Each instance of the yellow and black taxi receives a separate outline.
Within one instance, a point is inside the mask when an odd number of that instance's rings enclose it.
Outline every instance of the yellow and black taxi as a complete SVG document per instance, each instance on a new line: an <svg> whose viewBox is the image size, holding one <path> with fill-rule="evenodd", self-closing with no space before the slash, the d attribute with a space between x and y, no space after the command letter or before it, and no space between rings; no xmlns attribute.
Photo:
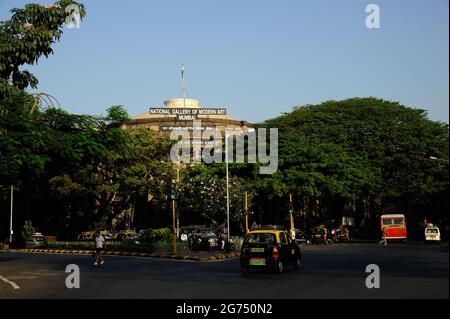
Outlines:
<svg viewBox="0 0 450 319"><path fill-rule="evenodd" d="M311 239L311 243L316 244L324 243L325 244L330 244L332 243L332 239L331 232L327 229L325 225L320 225L313 228Z"/></svg>
<svg viewBox="0 0 450 319"><path fill-rule="evenodd" d="M242 245L241 250L240 263L242 272L245 276L252 269L265 269L274 270L280 273L284 271L285 266L292 265L297 271L300 267L301 263L301 252L299 246L291 237L287 231L280 229L274 229L268 228L264 229L260 228L259 229L250 231L246 236Z"/></svg>

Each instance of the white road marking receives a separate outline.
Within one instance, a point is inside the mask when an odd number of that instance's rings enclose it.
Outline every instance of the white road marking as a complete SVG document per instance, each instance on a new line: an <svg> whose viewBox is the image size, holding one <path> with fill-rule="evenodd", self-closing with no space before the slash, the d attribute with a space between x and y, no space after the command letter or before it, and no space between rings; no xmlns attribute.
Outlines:
<svg viewBox="0 0 450 319"><path fill-rule="evenodd" d="M0 276L0 280L1 280L10 285L15 289L20 289L20 287L14 282L9 280L1 275Z"/></svg>

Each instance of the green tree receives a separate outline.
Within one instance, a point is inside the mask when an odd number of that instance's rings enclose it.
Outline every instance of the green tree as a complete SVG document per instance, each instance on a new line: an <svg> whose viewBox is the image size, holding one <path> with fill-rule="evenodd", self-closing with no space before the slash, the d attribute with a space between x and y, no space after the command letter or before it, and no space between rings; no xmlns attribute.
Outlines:
<svg viewBox="0 0 450 319"><path fill-rule="evenodd" d="M50 181L52 189L66 200L79 196L86 196L95 200L99 218L103 218L105 226L111 227L113 219L119 217L130 209L140 197L146 198L150 195L157 197L161 197L164 191L164 187L171 179L173 175L171 163L167 159L170 145L169 141L157 139L152 131L141 129L127 131L117 128L107 128L100 132L102 143L108 146L109 154L107 160L83 164L69 173L66 172L54 177Z"/></svg>
<svg viewBox="0 0 450 319"><path fill-rule="evenodd" d="M208 224L217 227L223 227L226 222L226 181L224 177L214 173L217 167L199 164L189 168L183 169L184 174L178 189L178 200L177 204L182 213L187 216L192 215L200 217ZM243 199L245 188L243 180L235 176L230 176L229 181L230 213L230 220L235 226L241 221L242 217Z"/></svg>
<svg viewBox="0 0 450 319"><path fill-rule="evenodd" d="M435 194L448 191L448 124L428 120L425 111L406 107L398 103L372 98L356 98L340 101L330 101L317 105L309 105L295 108L292 112L260 124L263 127L279 127L279 171L271 177L255 178L254 182L259 192L266 193L273 190L276 195L284 196L288 192L293 192L303 201L305 197L317 208L317 213L337 217L349 202L365 199L371 202L374 213L378 214L385 208L390 207L408 212L413 209L414 203L423 202ZM429 156L439 157L443 165L436 165ZM417 218L420 212L413 212Z"/></svg>
<svg viewBox="0 0 450 319"><path fill-rule="evenodd" d="M22 237L26 240L30 240L33 239L33 235L36 233L36 229L35 228L30 220L26 220L25 223L21 232Z"/></svg>
<svg viewBox="0 0 450 319"><path fill-rule="evenodd" d="M71 0L61 0L52 5L26 4L23 9L16 8L11 10L12 16L9 21L0 21L0 93L4 94L8 91L8 85L11 84L19 89L23 89L29 86L36 89L38 82L37 78L27 70L19 70L22 65L31 65L36 63L41 56L47 57L54 52L50 46L55 42L60 40L64 23L68 14L65 10L67 6L72 4L79 6L80 18L85 17L85 11L83 5Z"/></svg>
<svg viewBox="0 0 450 319"><path fill-rule="evenodd" d="M107 120L110 121L111 125L116 125L116 126L121 124L128 123L130 120L128 113L123 105L114 105L107 108Z"/></svg>

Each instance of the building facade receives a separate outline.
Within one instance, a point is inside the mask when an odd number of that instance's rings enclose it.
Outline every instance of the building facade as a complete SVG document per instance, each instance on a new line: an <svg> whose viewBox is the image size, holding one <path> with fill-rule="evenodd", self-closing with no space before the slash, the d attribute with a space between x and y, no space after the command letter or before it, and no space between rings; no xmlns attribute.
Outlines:
<svg viewBox="0 0 450 319"><path fill-rule="evenodd" d="M201 124L201 129L218 129L223 135L226 129L232 129L239 128L246 131L250 126L247 121L235 119L228 115L226 108L217 108L201 107L199 100L187 98L175 98L164 101L164 107L150 107L147 112L133 116L130 123L121 125L123 129L144 128L154 130L158 137L169 137L172 130L182 130L192 132L194 121L200 120Z"/></svg>

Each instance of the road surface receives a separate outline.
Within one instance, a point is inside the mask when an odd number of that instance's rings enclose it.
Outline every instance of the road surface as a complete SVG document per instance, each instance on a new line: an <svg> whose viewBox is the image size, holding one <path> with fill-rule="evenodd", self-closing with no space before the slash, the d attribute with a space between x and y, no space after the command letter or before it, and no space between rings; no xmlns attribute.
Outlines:
<svg viewBox="0 0 450 319"><path fill-rule="evenodd" d="M246 298L402 298L449 298L449 256L448 245L436 246L427 246L420 243L395 244L385 247L372 243L353 243L328 246L302 245L303 263L301 271L294 271L291 266L282 274L255 272L246 277L242 276L239 267L239 258L212 262L192 262L175 260L106 256L104 265L97 267L93 266L91 257L87 255L70 255L19 253L0 251L0 276L6 280L0 280L0 298L184 298L231 298L235 299ZM368 264L377 264L380 269L380 289L368 289L365 284L367 275L365 271ZM67 289L65 282L68 275L65 271L67 264L77 264L80 269L80 288ZM12 284L18 285L16 290Z"/></svg>

